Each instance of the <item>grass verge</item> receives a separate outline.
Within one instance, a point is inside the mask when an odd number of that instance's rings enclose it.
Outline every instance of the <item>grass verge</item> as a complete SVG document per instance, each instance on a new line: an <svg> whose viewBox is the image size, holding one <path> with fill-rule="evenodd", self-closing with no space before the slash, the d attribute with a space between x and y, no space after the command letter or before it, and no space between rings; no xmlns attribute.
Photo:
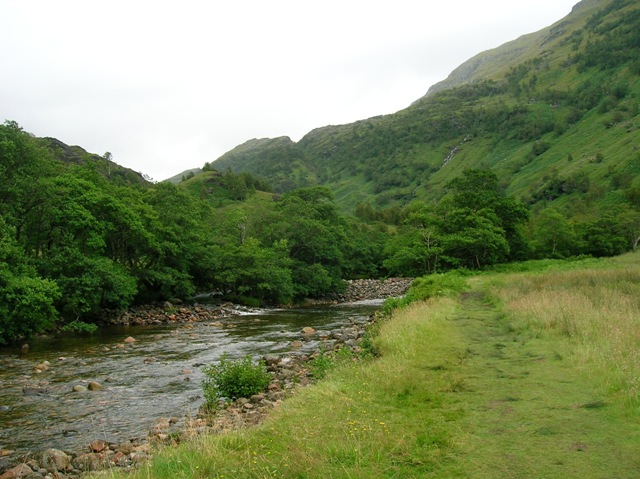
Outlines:
<svg viewBox="0 0 640 479"><path fill-rule="evenodd" d="M221 436L205 436L180 446L159 451L153 461L134 472L132 478L361 478L635 478L640 470L640 418L636 380L640 374L637 347L640 328L638 256L627 256L618 260L524 273L497 273L469 278L470 290L454 297L439 297L406 306L382 323L375 345L382 357L357 363L341 362L317 384L300 390L259 427ZM117 471L108 471L109 476L121 477Z"/></svg>

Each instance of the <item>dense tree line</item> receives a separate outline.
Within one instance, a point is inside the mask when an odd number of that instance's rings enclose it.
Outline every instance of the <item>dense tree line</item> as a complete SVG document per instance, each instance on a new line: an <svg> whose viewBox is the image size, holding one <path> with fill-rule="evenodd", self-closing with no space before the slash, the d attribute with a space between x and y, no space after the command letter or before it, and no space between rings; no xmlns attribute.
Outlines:
<svg viewBox="0 0 640 479"><path fill-rule="evenodd" d="M364 260L363 251L382 250L382 246L374 247L367 237L367 228L357 228L339 214L329 190L319 187L296 190L273 198L264 211L245 211L241 208L221 208L185 187L167 183L149 185L113 183L89 165L68 165L56 160L50 151L14 122L6 122L0 129L0 343L74 321L96 322L104 315L122 310L133 304L177 298L188 298L198 291L220 291L230 299L277 303L288 303L304 297L320 296L341 289L343 276L376 274L376 255ZM214 175L219 185L239 205L258 185L249 174Z"/></svg>
<svg viewBox="0 0 640 479"><path fill-rule="evenodd" d="M330 189L320 187L303 188L280 194L265 193L263 202L251 202L256 187L269 189L249 175L206 171L202 184L224 188L227 200L221 207L218 196L204 193L193 180L177 185L167 183L149 184L114 182L89 164L67 165L55 159L48 148L12 121L0 127L0 344L74 322L92 323L135 304L189 297L200 291L219 291L228 299L256 304L284 304L341 290L344 278L422 275L454 268L482 268L494 264L523 259L582 255L609 256L637 247L640 237L640 192L626 183L626 206L605 214L582 216L540 207L532 214L524 204L504 194L494 173L484 170L468 170L447 185L448 193L433 205L419 202L377 210L368 203L359 204L353 219L339 212ZM570 188L569 179L547 185L557 190Z"/></svg>
<svg viewBox="0 0 640 479"><path fill-rule="evenodd" d="M386 244L383 265L388 273L394 275L417 276L458 268L477 269L494 264L533 259L554 258L559 259L585 255L594 256L611 256L637 249L640 241L640 196L635 189L628 189L628 202L608 211L592 211L590 215L585 215L577 209L563 213L551 205L532 212L522 203L501 192L496 175L489 171L472 169L448 183L449 194L435 204L415 202L393 215L394 208L377 211L367 204L359 206L356 211L367 221L390 218L398 228L397 234L392 235Z"/></svg>

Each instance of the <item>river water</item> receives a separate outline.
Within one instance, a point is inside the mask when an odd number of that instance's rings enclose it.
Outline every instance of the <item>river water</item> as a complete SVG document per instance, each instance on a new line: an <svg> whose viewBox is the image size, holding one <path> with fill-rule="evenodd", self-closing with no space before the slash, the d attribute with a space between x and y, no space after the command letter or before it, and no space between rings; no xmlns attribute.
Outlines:
<svg viewBox="0 0 640 479"><path fill-rule="evenodd" d="M23 353L14 348L0 349L0 449L15 450L17 455L52 447L71 451L83 449L95 438L118 444L145 437L155 422L162 417L194 417L203 401L201 388L202 366L217 361L224 352L231 358L256 357L269 353L280 354L291 351L291 342L301 338L301 329L307 325L318 330L332 331L352 323L364 323L379 306L379 301L295 309L261 311L222 321L234 327L218 328L209 322L104 328L91 336L73 336L42 338L30 342L29 352ZM104 390L73 392L73 385L87 385L92 380L104 385ZM309 352L321 346L319 341L305 341L297 352ZM33 368L44 361L50 361L50 369L39 374ZM129 336L136 338L136 343L124 345L123 340Z"/></svg>

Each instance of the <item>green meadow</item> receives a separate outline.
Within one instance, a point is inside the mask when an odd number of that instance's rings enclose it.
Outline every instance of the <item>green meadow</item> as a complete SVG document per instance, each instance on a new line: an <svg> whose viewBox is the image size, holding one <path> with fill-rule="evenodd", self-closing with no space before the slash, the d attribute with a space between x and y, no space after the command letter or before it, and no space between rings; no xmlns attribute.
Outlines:
<svg viewBox="0 0 640 479"><path fill-rule="evenodd" d="M202 436L183 444L158 450L151 462L130 473L108 470L107 477L154 478L330 478L334 479L413 478L638 478L640 473L640 254L634 253L612 259L530 263L466 277L466 284L455 292L450 289L396 309L377 323L373 343L379 357L337 361L320 382L298 390L257 427L223 435Z"/></svg>

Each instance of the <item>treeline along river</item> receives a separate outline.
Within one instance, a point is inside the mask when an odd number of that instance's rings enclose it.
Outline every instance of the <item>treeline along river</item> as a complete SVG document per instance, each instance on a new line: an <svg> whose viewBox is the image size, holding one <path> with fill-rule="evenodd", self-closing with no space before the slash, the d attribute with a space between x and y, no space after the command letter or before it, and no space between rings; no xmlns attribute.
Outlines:
<svg viewBox="0 0 640 479"><path fill-rule="evenodd" d="M97 439L114 443L144 440L155 422L161 418L174 418L181 423L196 415L203 401L201 387L202 367L216 361L225 353L231 358L272 354L305 354L321 348L327 334L303 335L302 328L309 327L319 331L332 332L353 323L366 323L381 301L363 301L353 303L292 309L246 312L216 321L107 327L90 336L69 336L43 337L30 342L28 351L11 348L0 349L0 451L12 451L13 458L50 448L72 451L86 449L90 442ZM124 342L128 337L136 341Z"/></svg>

